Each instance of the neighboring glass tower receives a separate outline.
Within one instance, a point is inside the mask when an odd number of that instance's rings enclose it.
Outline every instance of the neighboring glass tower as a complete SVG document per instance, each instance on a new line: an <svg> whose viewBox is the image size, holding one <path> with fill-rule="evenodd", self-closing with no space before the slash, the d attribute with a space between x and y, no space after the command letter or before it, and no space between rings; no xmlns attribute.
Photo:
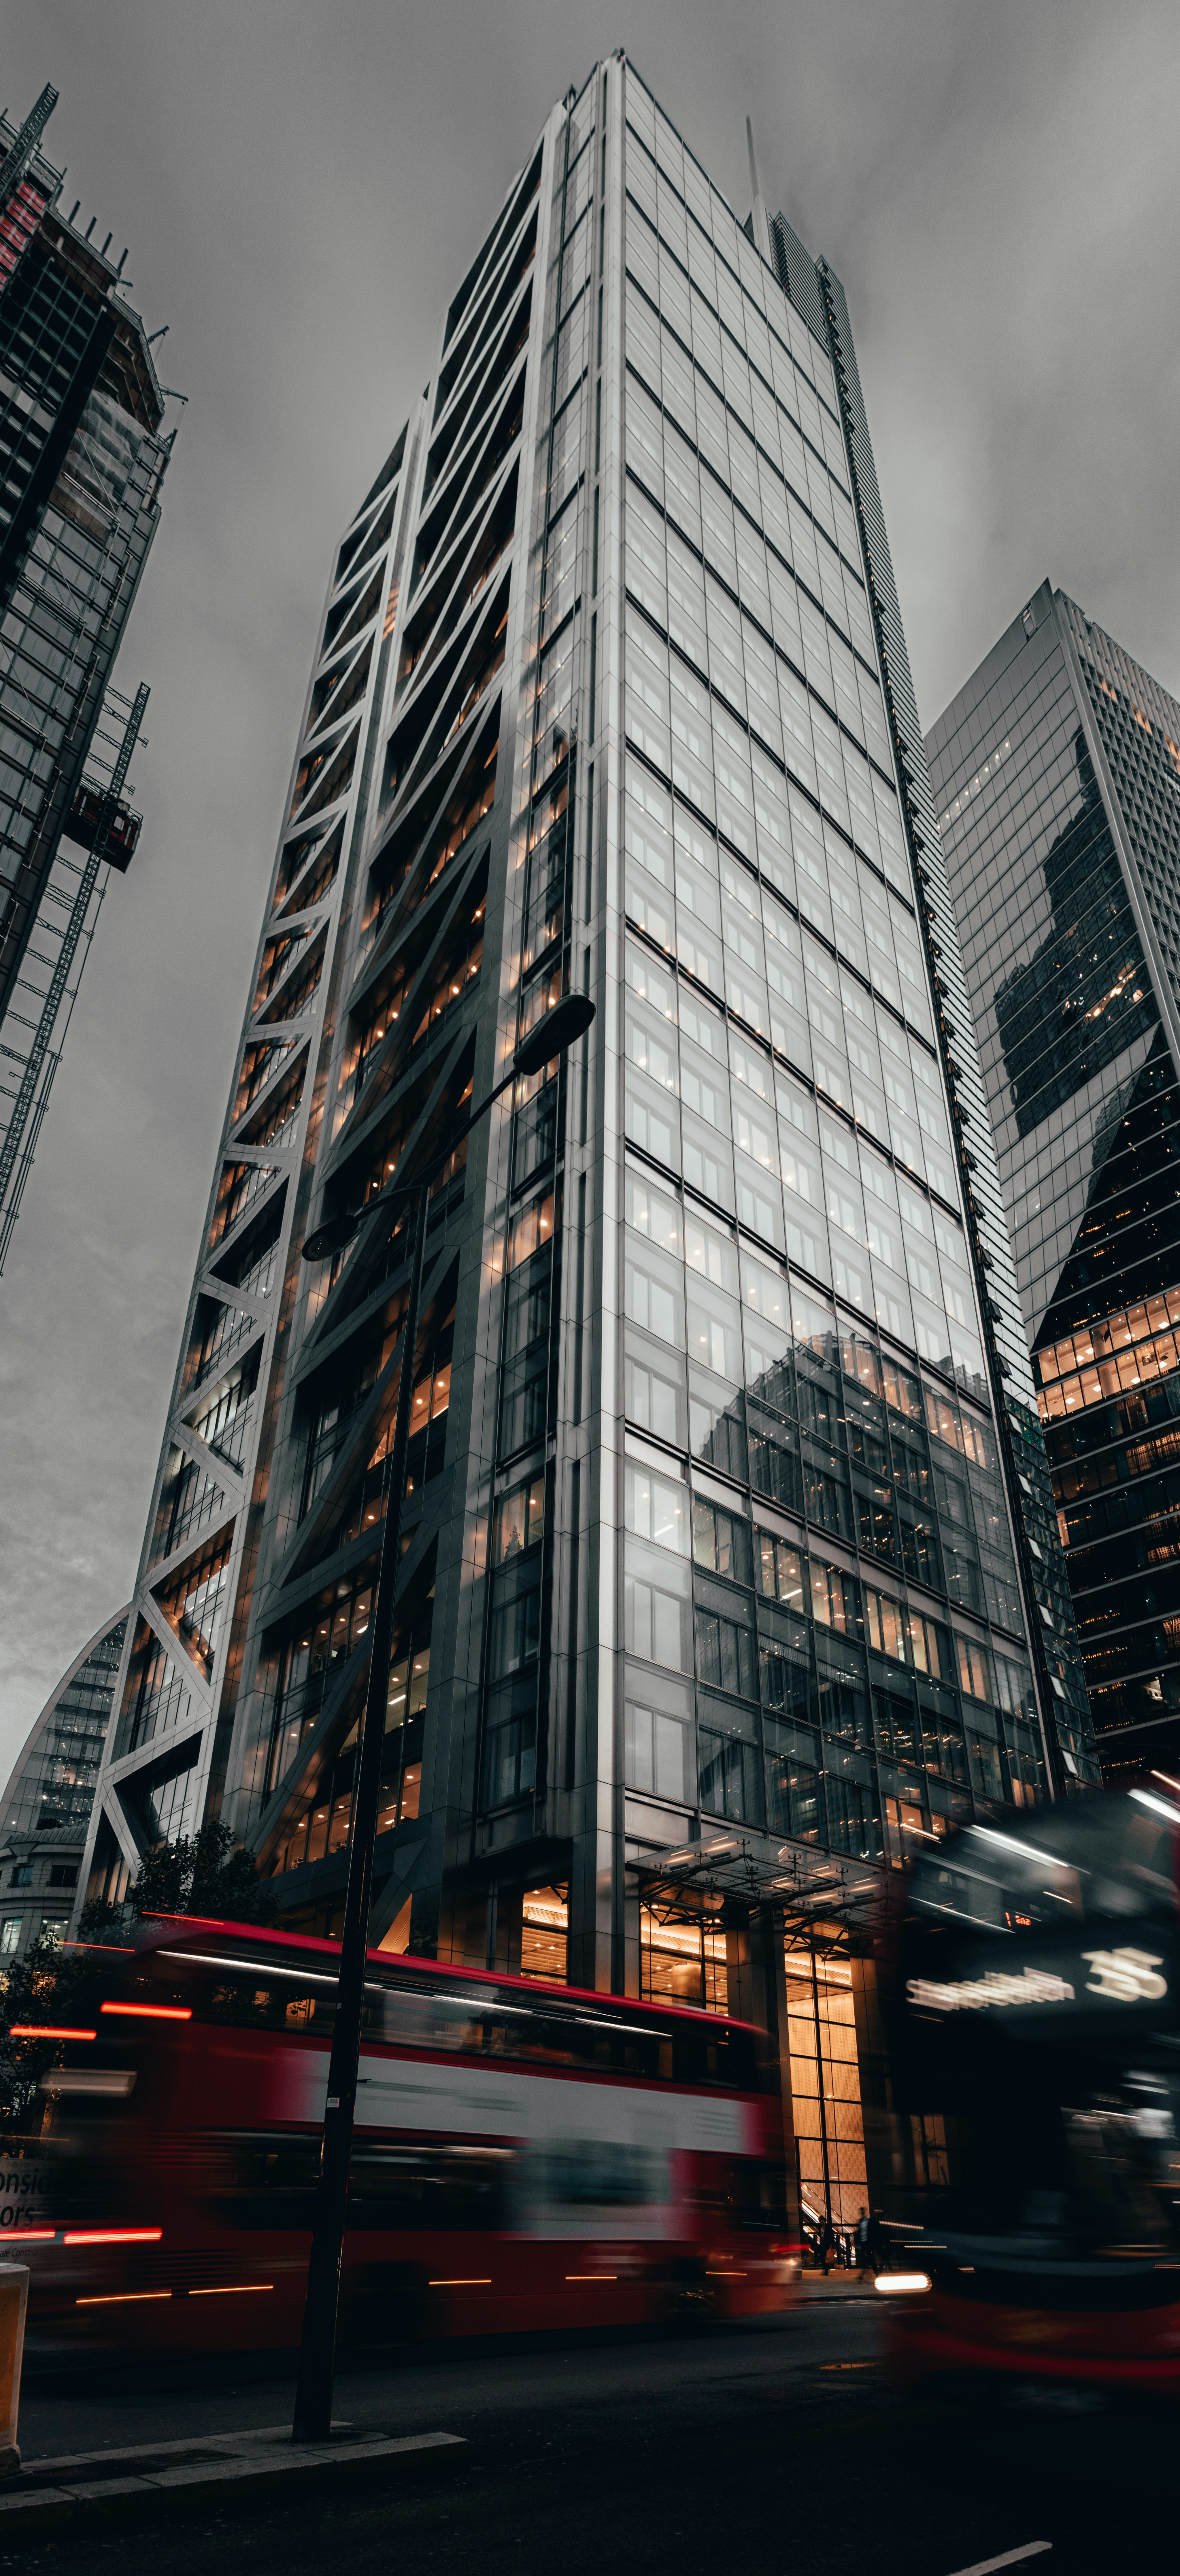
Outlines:
<svg viewBox="0 0 1180 2576"><path fill-rule="evenodd" d="M111 868L125 873L136 847L141 818L131 810L128 771L147 699L146 687L132 701L110 686L113 666L160 517L159 489L173 443L160 435L165 403L142 321L128 303L122 267L96 245L59 210L63 176L42 157L39 141L58 97L48 87L19 131L0 116L0 1269L6 1256L81 974Z"/></svg>
<svg viewBox="0 0 1180 2576"><path fill-rule="evenodd" d="M22 1746L0 1801L0 1972L45 1932L63 1934L72 1911L129 1613L125 1607L90 1638L53 1692Z"/></svg>
<svg viewBox="0 0 1180 2576"><path fill-rule="evenodd" d="M927 749L983 1063L1025 1319L1104 1775L1114 1781L1180 1762L1180 1428L1180 1217L1175 1176L1180 1110L1180 704L1070 600L1044 583L932 729Z"/></svg>
<svg viewBox="0 0 1180 2576"><path fill-rule="evenodd" d="M869 1972L849 1923L916 1838L1028 1800L1093 1768L1085 1698L842 290L779 218L742 227L621 55L558 106L442 321L427 392L339 545L312 672L139 1579L87 1882L116 1888L147 1842L217 1807L255 1848L286 1921L330 1932L342 1912L357 1731L406 1299L406 1233L384 1206L333 1264L300 1265L310 1227L435 1150L564 987L589 989L598 1008L590 1037L481 1125L435 1187L387 1732L373 1936L389 1946L757 2013L778 2033L806 2187L852 2216L867 2170L856 2062L883 2100Z"/></svg>

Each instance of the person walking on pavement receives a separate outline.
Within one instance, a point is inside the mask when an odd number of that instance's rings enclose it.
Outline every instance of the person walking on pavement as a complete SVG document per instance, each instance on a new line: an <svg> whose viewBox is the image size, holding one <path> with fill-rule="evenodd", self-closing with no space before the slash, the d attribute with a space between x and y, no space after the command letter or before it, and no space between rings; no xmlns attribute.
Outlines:
<svg viewBox="0 0 1180 2576"><path fill-rule="evenodd" d="M821 2228L819 2240L819 2253L824 2277L828 2276L831 2256L835 2250L835 2238L830 2217L825 2217Z"/></svg>
<svg viewBox="0 0 1180 2576"><path fill-rule="evenodd" d="M862 2204L855 2229L855 2241L858 2275L862 2282L875 2267L873 2260L873 2229L867 2208Z"/></svg>

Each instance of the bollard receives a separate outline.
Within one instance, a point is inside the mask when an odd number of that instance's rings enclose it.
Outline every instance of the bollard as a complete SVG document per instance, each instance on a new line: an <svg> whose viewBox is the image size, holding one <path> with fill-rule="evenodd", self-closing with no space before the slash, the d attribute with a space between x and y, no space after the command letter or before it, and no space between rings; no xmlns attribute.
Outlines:
<svg viewBox="0 0 1180 2576"><path fill-rule="evenodd" d="M29 2275L27 2266L0 2265L0 2478L12 2474L20 2469L20 2453L17 2440L19 2399Z"/></svg>

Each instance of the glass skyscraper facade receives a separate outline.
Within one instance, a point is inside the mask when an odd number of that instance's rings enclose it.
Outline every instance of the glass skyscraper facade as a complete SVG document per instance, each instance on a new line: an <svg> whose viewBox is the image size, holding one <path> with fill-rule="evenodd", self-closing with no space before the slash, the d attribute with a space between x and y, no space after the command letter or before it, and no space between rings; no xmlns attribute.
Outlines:
<svg viewBox="0 0 1180 2576"><path fill-rule="evenodd" d="M1059 1520L1105 1777L1116 1782L1180 1759L1180 1383L1175 1328L1180 1321L1180 1224L1176 1196L1180 1044L1180 704L1066 596L1044 583L932 729L928 746L941 832L962 941Z"/></svg>
<svg viewBox="0 0 1180 2576"><path fill-rule="evenodd" d="M51 1695L20 1751L0 1801L0 1972L45 1934L64 1935L74 1904L79 1872L111 1711L127 1619L126 1607L91 1636Z"/></svg>
<svg viewBox="0 0 1180 2576"><path fill-rule="evenodd" d="M805 2189L851 2217L866 2186L865 2103L883 2099L870 1965L849 1926L918 1837L1061 1790L1094 1767L1085 1697L844 296L780 216L740 223L621 55L555 110L442 321L427 391L340 543L312 670L124 1656L86 1883L117 1889L150 1841L217 1810L256 1851L284 1920L330 1932L341 1916L371 1604L399 1370L413 1366L413 1442L385 1740L373 1940L400 1949L755 2013L777 2031ZM408 1236L383 1201L343 1256L301 1264L310 1228L426 1161L505 1070L520 1036L571 986L595 999L591 1033L478 1126L433 1187L422 1330L404 1353Z"/></svg>

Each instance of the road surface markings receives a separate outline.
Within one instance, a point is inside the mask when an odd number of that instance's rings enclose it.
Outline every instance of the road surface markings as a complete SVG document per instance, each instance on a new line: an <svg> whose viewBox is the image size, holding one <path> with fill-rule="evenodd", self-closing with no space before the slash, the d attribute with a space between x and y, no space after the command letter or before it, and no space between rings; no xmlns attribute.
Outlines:
<svg viewBox="0 0 1180 2576"><path fill-rule="evenodd" d="M1038 2554L1051 2550L1054 2544L1047 2541L1034 2541L956 2572L954 2576L993 2576L993 2572L1016 2565Z"/></svg>

